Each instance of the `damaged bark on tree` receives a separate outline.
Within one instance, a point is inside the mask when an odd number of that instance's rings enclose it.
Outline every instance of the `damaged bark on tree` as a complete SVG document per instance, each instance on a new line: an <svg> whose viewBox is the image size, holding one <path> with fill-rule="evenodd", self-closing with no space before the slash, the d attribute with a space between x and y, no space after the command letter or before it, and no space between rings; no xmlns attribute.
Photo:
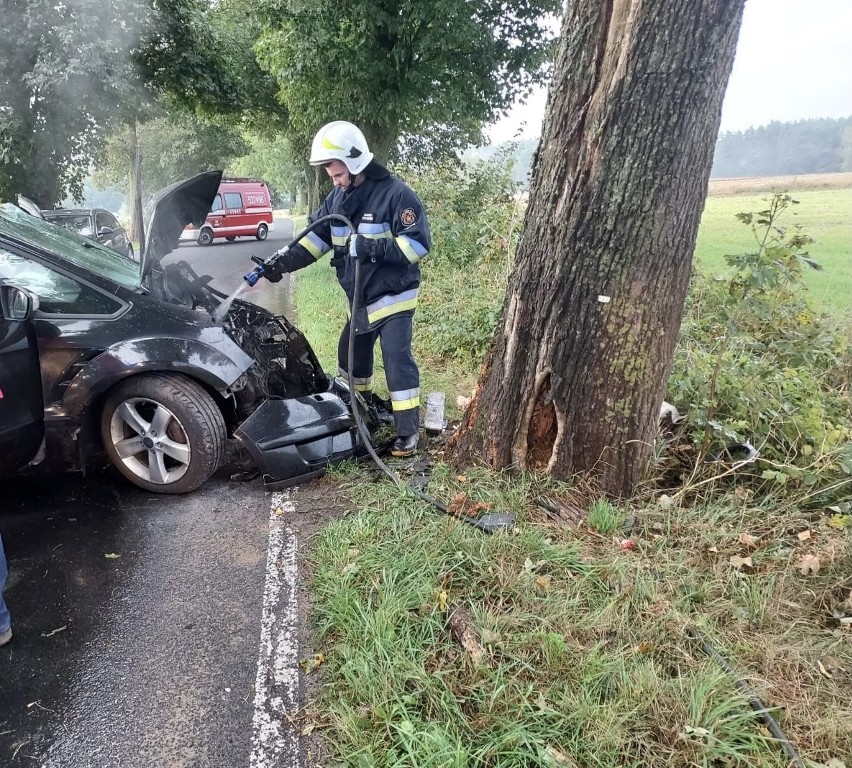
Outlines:
<svg viewBox="0 0 852 768"><path fill-rule="evenodd" d="M564 480L579 472L591 473L603 492L617 496L631 495L647 467L679 329L719 123L723 96L733 61L744 0L576 0L568 1L541 140L535 160L526 220L501 317L474 398L450 447L461 462L483 461L495 468L542 470Z"/></svg>

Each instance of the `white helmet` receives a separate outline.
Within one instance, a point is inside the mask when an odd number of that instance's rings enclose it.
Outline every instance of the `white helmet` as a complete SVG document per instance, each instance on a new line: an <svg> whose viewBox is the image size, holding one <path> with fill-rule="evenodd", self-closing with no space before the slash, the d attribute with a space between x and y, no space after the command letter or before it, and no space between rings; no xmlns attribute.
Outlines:
<svg viewBox="0 0 852 768"><path fill-rule="evenodd" d="M350 173L355 176L362 172L373 159L373 155L370 151L366 140L361 130L351 123L344 121L334 121L323 126L317 133L313 139L309 164L314 165L323 165L334 160L338 160L345 164Z"/></svg>

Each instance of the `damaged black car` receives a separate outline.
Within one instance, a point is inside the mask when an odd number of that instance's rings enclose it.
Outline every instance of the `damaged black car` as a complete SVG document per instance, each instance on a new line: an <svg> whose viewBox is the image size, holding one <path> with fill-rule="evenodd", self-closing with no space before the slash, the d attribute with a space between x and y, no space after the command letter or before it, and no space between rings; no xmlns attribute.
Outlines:
<svg viewBox="0 0 852 768"><path fill-rule="evenodd" d="M346 384L325 374L305 337L289 320L238 298L222 308L224 296L183 262L164 266L161 258L176 248L185 225L203 220L218 188L221 172L209 172L173 185L155 197L142 256L138 264L97 243L30 215L11 204L0 205L0 280L32 296L31 324L38 348L43 418L41 443L10 459L6 472L83 471L105 457L132 483L154 493L188 493L204 483L223 463L229 438L235 437L245 446L270 489L294 484L321 474L327 465L363 452L348 404Z"/></svg>

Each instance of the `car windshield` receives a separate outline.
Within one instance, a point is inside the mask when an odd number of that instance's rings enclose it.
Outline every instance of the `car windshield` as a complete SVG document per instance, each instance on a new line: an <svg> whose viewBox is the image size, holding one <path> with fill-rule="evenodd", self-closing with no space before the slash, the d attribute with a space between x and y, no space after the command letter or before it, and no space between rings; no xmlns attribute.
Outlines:
<svg viewBox="0 0 852 768"><path fill-rule="evenodd" d="M16 206L6 203L0 205L0 233L25 243L34 248L48 252L68 262L104 277L120 285L130 288L138 288L141 282L140 265L132 260L75 233L28 214Z"/></svg>

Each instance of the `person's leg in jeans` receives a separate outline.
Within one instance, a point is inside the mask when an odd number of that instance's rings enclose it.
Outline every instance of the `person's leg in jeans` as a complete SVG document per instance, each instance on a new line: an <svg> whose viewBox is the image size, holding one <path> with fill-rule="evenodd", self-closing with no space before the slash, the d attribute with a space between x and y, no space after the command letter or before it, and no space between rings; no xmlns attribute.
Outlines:
<svg viewBox="0 0 852 768"><path fill-rule="evenodd" d="M0 536L0 645L6 644L11 638L11 621L10 614L3 597L3 592L8 574L7 563L1 535Z"/></svg>

